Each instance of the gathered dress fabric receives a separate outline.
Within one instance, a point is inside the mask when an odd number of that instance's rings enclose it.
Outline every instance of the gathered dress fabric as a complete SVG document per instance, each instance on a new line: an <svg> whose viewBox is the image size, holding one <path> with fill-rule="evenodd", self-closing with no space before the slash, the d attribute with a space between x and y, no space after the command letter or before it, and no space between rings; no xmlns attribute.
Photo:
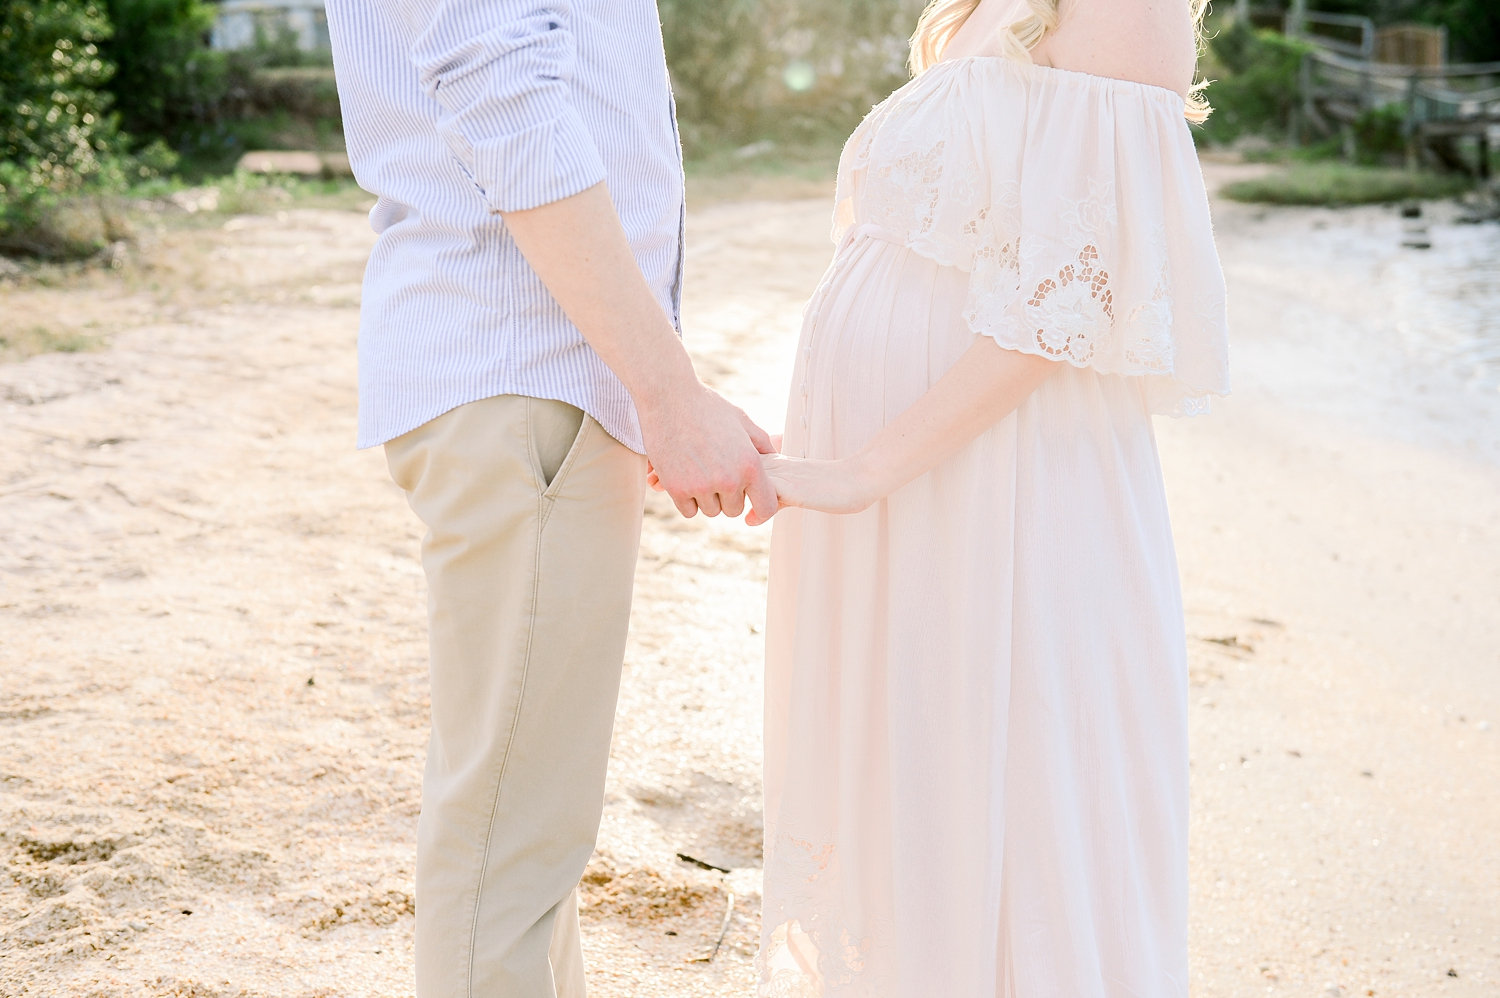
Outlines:
<svg viewBox="0 0 1500 998"><path fill-rule="evenodd" d="M774 522L767 633L764 923L758 966L761 998L1180 998L1187 995L1187 666L1178 575L1151 414L1194 414L1228 389L1225 299L1204 186L1179 95L1156 87L988 56L940 62L877 106L848 142L840 164L832 263L806 311L783 448L790 455L826 459L850 456L933 386L979 337L1058 361L1058 370L1016 409L953 457L861 513L845 516L787 509Z"/></svg>

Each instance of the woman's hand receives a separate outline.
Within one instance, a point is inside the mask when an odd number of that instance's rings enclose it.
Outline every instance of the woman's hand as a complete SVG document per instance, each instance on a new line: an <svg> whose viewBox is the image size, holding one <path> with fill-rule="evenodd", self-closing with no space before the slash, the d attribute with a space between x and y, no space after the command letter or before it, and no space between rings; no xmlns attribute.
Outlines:
<svg viewBox="0 0 1500 998"><path fill-rule="evenodd" d="M854 461L789 458L781 455L763 455L762 460L778 496L778 508L796 507L836 514L857 513L869 507L878 497L877 491ZM754 526L766 521L753 512L746 517L746 524Z"/></svg>

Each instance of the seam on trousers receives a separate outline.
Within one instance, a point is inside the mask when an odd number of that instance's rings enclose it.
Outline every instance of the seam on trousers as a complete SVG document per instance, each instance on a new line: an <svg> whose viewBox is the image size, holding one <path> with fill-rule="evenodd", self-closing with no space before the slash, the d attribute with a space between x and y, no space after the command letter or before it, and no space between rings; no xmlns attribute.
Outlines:
<svg viewBox="0 0 1500 998"><path fill-rule="evenodd" d="M523 708L534 640L541 565L542 501L539 497L534 541L534 550L531 595L528 608L528 623L520 686L514 710L513 720L506 742L495 784L494 794L486 832L472 917L466 976L466 992L470 998L474 995L473 976L479 912L482 901L494 828L507 767ZM527 410L526 431L528 454L531 454L530 431L530 408L528 404Z"/></svg>
<svg viewBox="0 0 1500 998"><path fill-rule="evenodd" d="M539 492L544 491L543 480L544 473L541 464L540 456L535 449L534 438L534 415L533 411L535 400L526 396L524 407L525 417L524 421L528 468L534 479L533 485Z"/></svg>

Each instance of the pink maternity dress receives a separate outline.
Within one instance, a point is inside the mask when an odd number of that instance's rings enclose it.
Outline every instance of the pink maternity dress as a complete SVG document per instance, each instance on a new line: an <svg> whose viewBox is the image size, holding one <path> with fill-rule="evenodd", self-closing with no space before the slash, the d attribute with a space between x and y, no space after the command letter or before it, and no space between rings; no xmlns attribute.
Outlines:
<svg viewBox="0 0 1500 998"><path fill-rule="evenodd" d="M764 934L759 963L762 998L1183 998L1187 993L1187 674L1179 583L1151 413L1196 413L1227 388L1226 304L1202 179L1179 94L1156 87L984 56L940 62L877 107L849 140L840 164L835 223L836 256L806 312L783 449L812 459L848 456L921 396L980 337L1059 361L1058 370L1013 413L935 469L856 516L789 510L776 519L771 570L767 665Z"/></svg>

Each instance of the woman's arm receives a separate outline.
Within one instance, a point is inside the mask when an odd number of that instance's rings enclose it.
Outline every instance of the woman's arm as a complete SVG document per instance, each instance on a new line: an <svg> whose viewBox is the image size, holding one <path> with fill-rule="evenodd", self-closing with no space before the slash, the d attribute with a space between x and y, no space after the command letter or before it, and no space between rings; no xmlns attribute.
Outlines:
<svg viewBox="0 0 1500 998"><path fill-rule="evenodd" d="M858 513L953 455L1011 412L1056 369L1056 361L1003 348L987 337L980 337L948 372L913 405L880 430L863 449L851 457L834 460L800 459L771 454L762 458L778 493L779 507L797 506L832 513ZM755 525L766 520L756 512L747 516L746 524Z"/></svg>

